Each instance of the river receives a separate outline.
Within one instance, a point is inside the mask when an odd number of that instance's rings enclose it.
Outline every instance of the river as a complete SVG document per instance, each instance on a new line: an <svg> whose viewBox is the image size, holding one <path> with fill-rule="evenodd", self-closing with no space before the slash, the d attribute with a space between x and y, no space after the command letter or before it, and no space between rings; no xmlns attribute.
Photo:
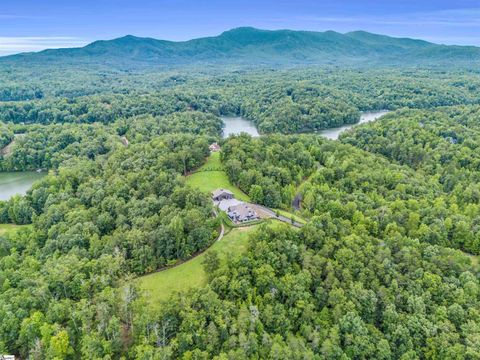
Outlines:
<svg viewBox="0 0 480 360"><path fill-rule="evenodd" d="M46 172L39 173L35 172L0 172L0 200L4 201L10 199L14 195L18 194L22 195L26 193L31 187L33 183L41 178L46 175Z"/></svg>

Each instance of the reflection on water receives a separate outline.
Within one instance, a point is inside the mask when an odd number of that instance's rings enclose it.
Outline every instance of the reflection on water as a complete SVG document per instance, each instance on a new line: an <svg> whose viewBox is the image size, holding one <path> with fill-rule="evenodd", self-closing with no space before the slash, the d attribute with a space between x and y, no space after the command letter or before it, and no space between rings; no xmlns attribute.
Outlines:
<svg viewBox="0 0 480 360"><path fill-rule="evenodd" d="M255 137L260 136L254 123L251 121L241 117L220 117L224 123L223 137L225 138L231 135L237 135L243 132ZM365 112L361 114L360 121L356 124L350 124L335 128L327 129L317 132L322 136L336 141L341 133L359 124L365 123L377 120L377 119L389 112L386 110L379 111Z"/></svg>
<svg viewBox="0 0 480 360"><path fill-rule="evenodd" d="M0 200L8 200L14 195L18 194L22 195L26 193L31 187L34 182L42 177L46 175L46 172L41 173L33 172L0 172Z"/></svg>
<svg viewBox="0 0 480 360"><path fill-rule="evenodd" d="M243 132L248 134L254 137L258 137L259 135L258 131L253 122L244 118L240 117L220 117L225 124L223 132L224 139L230 135L237 135Z"/></svg>
<svg viewBox="0 0 480 360"><path fill-rule="evenodd" d="M319 134L326 138L334 140L338 139L339 135L345 131L359 124L371 122L376 120L389 112L383 109L382 111L378 111L366 112L362 113L359 123L355 124L351 124L335 128L328 129L320 131Z"/></svg>

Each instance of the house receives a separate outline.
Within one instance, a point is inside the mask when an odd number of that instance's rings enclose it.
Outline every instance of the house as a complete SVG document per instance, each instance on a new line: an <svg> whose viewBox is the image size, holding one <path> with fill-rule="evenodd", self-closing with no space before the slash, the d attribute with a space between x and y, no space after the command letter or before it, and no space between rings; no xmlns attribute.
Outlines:
<svg viewBox="0 0 480 360"><path fill-rule="evenodd" d="M228 207L228 211L227 213L230 219L235 223L240 223L257 220L259 219L259 217L255 210L248 205L244 203Z"/></svg>
<svg viewBox="0 0 480 360"><path fill-rule="evenodd" d="M231 191L223 189L218 189L212 192L212 199L215 201L220 201L234 198L234 194Z"/></svg>
<svg viewBox="0 0 480 360"><path fill-rule="evenodd" d="M220 147L217 142L213 143L209 146L209 150L212 152L216 152L220 151Z"/></svg>

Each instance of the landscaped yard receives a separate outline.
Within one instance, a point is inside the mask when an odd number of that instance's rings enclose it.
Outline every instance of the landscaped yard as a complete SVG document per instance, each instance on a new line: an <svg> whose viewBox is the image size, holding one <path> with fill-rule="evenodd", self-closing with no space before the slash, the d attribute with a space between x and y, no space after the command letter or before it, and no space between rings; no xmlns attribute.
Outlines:
<svg viewBox="0 0 480 360"><path fill-rule="evenodd" d="M215 152L207 160L207 162L194 173L190 175L186 178L186 183L191 186L197 188L201 191L210 194L213 190L220 189L227 189L233 192L235 197L236 198L243 201L249 201L249 197L237 187L231 184L226 174L223 170L217 170L223 168L220 159L220 152ZM216 169L214 170L208 170L210 169Z"/></svg>
<svg viewBox="0 0 480 360"><path fill-rule="evenodd" d="M203 286L207 284L207 278L202 265L202 261L206 252L214 250L218 252L220 259L225 259L228 253L236 254L245 252L248 242L248 235L255 231L258 225L248 227L232 229L224 238L214 244L202 254L178 266L162 271L141 277L136 280L142 289L148 292L147 298L153 306L166 299L173 293Z"/></svg>

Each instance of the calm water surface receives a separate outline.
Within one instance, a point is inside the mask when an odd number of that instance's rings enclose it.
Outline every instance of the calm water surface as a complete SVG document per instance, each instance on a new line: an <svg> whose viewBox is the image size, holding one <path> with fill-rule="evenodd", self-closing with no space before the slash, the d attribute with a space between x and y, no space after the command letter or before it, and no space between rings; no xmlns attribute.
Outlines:
<svg viewBox="0 0 480 360"><path fill-rule="evenodd" d="M244 118L240 117L220 117L225 124L223 132L224 139L230 135L237 135L243 132L248 134L254 137L258 137L259 135L256 127L253 122Z"/></svg>
<svg viewBox="0 0 480 360"><path fill-rule="evenodd" d="M254 137L258 137L259 135L256 127L253 122L241 117L220 117L225 124L223 134L224 139L230 135L237 135L243 132L249 134ZM359 122L355 124L350 124L335 128L327 129L317 132L322 136L336 141L341 133L359 124L366 123L376 120L389 112L386 110L379 111L365 112L361 114L361 117Z"/></svg>
<svg viewBox="0 0 480 360"><path fill-rule="evenodd" d="M39 173L35 172L0 172L0 200L7 200L14 195L18 194L22 195L26 193L31 187L33 183L41 178L47 174L46 172Z"/></svg>
<svg viewBox="0 0 480 360"><path fill-rule="evenodd" d="M359 122L355 124L345 125L340 127L323 130L318 132L321 136L334 140L338 139L339 135L345 131L359 124L371 122L376 120L389 112L386 110L381 111L363 112Z"/></svg>

